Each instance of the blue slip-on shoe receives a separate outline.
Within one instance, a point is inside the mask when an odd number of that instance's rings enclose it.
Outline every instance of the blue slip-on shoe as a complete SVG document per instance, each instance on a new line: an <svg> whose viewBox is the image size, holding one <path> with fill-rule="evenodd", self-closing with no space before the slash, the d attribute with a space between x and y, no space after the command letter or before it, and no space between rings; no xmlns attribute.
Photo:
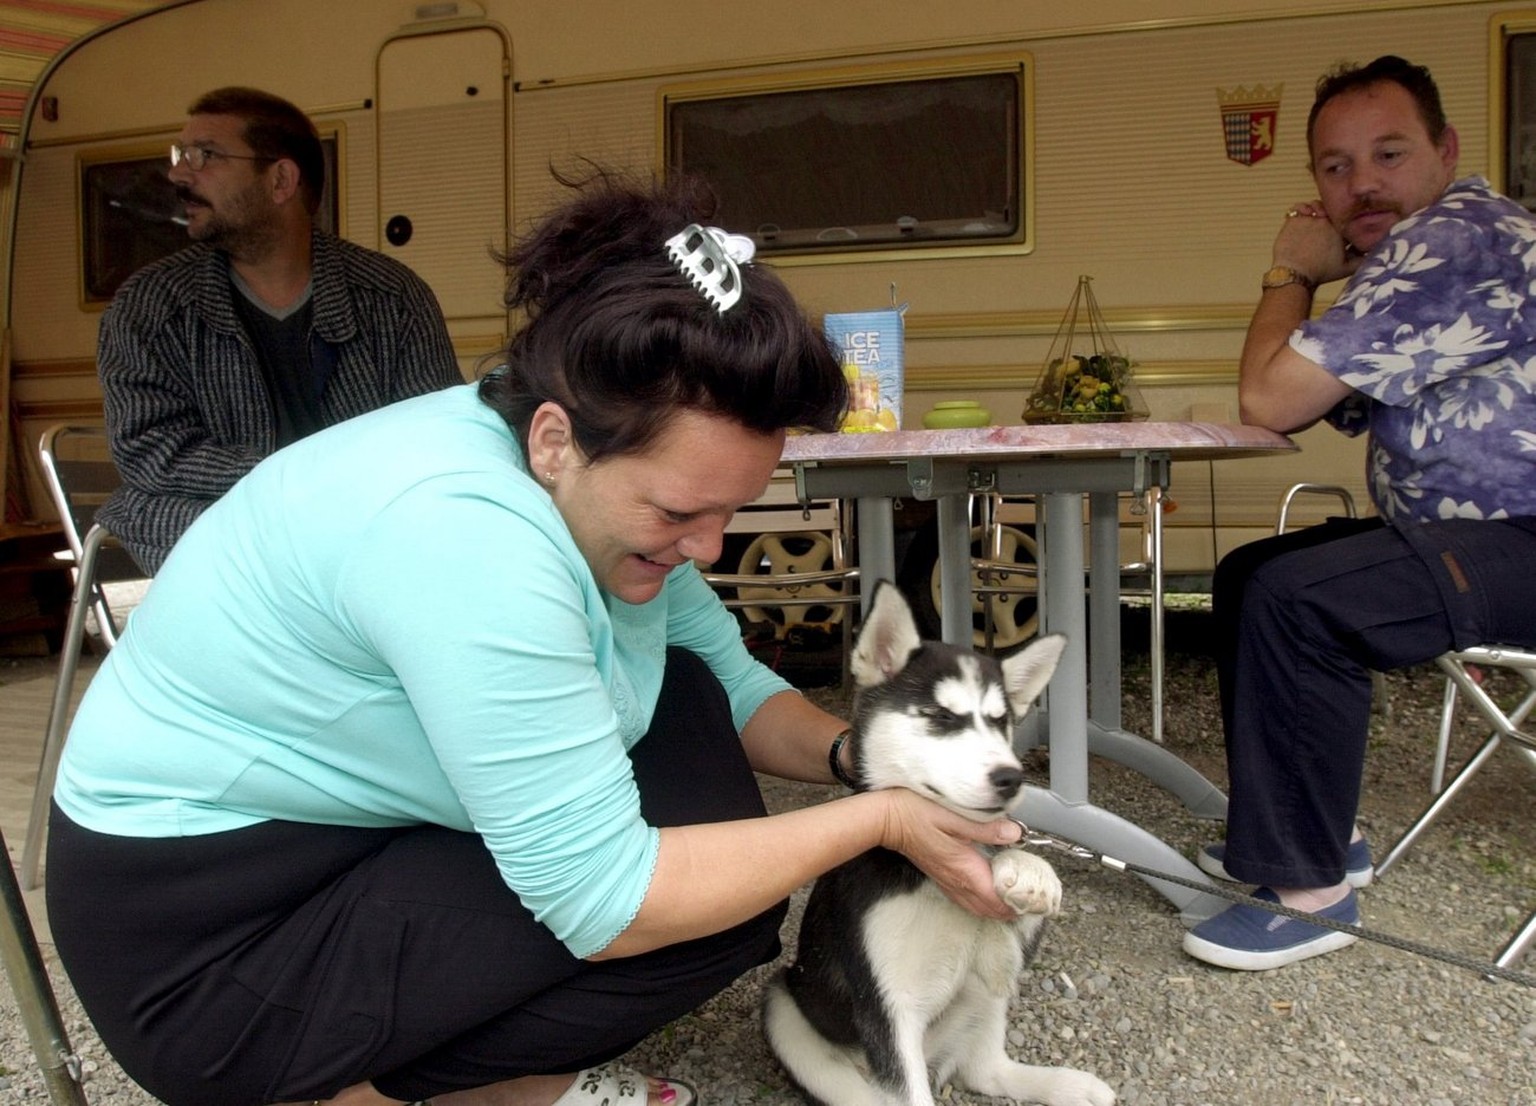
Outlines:
<svg viewBox="0 0 1536 1106"><path fill-rule="evenodd" d="M1192 957L1219 966L1237 970L1257 971L1274 969L1348 946L1358 939L1356 934L1322 927L1246 904L1236 904L1197 925L1184 936L1182 948ZM1358 898L1351 888L1343 900L1315 913L1331 921L1359 925ZM1278 896L1269 888L1260 888L1254 898L1278 903Z"/></svg>
<svg viewBox="0 0 1536 1106"><path fill-rule="evenodd" d="M1348 845L1345 861L1345 881L1353 888L1365 888L1372 883L1374 872L1371 851L1367 840L1362 838ZM1228 873L1224 865L1225 846L1222 842L1203 847L1196 855L1196 864L1203 871L1215 878L1230 882L1240 882Z"/></svg>

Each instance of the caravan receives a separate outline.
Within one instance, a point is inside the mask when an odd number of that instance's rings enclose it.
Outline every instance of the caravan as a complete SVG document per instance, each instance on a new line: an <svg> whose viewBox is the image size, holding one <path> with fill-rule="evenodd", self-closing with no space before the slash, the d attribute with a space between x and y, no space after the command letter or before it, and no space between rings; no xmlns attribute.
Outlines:
<svg viewBox="0 0 1536 1106"><path fill-rule="evenodd" d="M587 0L388 0L322 5L296 0L181 0L113 24L62 52L34 90L11 178L4 288L9 410L6 486L32 517L48 517L47 495L27 459L46 425L101 419L94 353L100 310L129 271L185 241L164 182L164 155L195 95L224 83L255 84L299 103L320 125L335 172L323 212L338 233L403 260L429 281L444 308L466 378L492 359L510 330L495 251L556 198L553 169L700 170L717 183L729 227L749 235L814 314L906 305L903 426L916 429L937 403L974 398L1000 422L1019 422L1082 276L1090 277L1105 329L1129 361L1150 418L1233 421L1237 358L1279 217L1310 191L1304 129L1316 76L1339 60L1395 51L1431 67L1462 137L1462 172L1486 174L1514 197L1536 196L1536 68L1529 59L1536 18L1510 3L1481 0L1300 0L1106 0L1088 7L959 0L946 4L781 2L729 8ZM1364 503L1362 444L1319 427L1300 434L1295 456L1174 465L1164 552L1167 574L1200 585L1224 551L1272 530L1280 493L1302 478L1346 486ZM1125 559L1138 560L1139 519L1127 515ZM1028 514L1011 548L1028 558Z"/></svg>

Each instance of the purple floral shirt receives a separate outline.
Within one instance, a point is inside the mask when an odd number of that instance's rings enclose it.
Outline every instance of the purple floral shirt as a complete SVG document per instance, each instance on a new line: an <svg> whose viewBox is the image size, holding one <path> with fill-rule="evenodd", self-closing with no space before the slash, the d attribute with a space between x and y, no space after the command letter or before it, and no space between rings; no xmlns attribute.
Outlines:
<svg viewBox="0 0 1536 1106"><path fill-rule="evenodd" d="M1437 202L1401 222L1364 260L1333 307L1292 334L1290 346L1357 390L1326 416L1348 435L1368 432L1368 481L1377 512L1394 521L1536 516L1536 299L1536 217L1493 190L1485 179L1473 177L1454 182Z"/></svg>

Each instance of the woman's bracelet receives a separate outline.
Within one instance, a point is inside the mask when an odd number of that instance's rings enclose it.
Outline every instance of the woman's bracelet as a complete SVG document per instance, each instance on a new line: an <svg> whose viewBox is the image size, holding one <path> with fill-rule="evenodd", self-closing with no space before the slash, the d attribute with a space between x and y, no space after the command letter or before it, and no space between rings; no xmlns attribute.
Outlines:
<svg viewBox="0 0 1536 1106"><path fill-rule="evenodd" d="M835 779L851 789L857 789L858 785L856 780L845 770L841 762L840 755L843 747L853 732L850 728L845 728L834 739L829 749L828 760L831 772Z"/></svg>

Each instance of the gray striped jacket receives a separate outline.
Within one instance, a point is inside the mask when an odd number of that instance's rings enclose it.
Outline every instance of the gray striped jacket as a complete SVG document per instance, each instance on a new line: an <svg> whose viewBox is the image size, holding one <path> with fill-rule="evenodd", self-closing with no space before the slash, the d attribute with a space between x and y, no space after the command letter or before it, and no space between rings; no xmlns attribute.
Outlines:
<svg viewBox="0 0 1536 1106"><path fill-rule="evenodd" d="M124 483L96 515L151 575L189 524L275 447L276 423L258 359L236 316L227 254L204 245L196 245L141 269L125 282L107 309L101 322L98 361L111 452ZM425 282L397 260L316 230L312 251L313 331L332 365L322 399L327 426L398 400L463 382L438 303Z"/></svg>

